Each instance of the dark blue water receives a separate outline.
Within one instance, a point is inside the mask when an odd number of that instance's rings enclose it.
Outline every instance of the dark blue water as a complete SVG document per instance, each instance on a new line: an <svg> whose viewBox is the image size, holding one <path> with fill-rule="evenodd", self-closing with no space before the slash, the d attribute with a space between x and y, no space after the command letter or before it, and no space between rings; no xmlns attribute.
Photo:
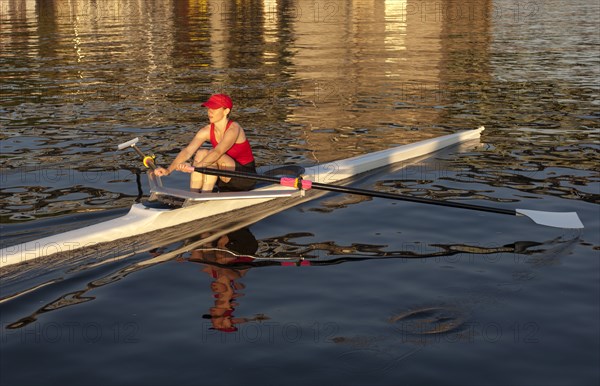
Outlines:
<svg viewBox="0 0 600 386"><path fill-rule="evenodd" d="M174 240L173 233L186 234L181 240L161 242L161 235L152 236L159 247L124 258L113 250L99 251L86 261L52 262L0 272L0 384L479 384L594 385L600 381L600 179L598 174L598 140L600 135L597 80L600 74L597 1L541 2L485 1L475 5L467 2L0 1L1 220L3 246L122 215L138 196L137 174L147 195L140 164L127 152L115 152L117 144L140 136L144 148L167 164L206 119L200 104L210 93L223 91L233 94L235 118L247 129L260 164L304 164L334 160L477 126L487 126L480 142L453 148L413 165L399 165L356 181L354 186L472 204L548 211L577 211L586 228L580 231L539 226L525 218L332 193L254 223L208 244L197 242L210 230L207 224L198 225L196 236L190 226L170 231L163 240ZM171 184L185 184L184 176L172 176Z"/></svg>

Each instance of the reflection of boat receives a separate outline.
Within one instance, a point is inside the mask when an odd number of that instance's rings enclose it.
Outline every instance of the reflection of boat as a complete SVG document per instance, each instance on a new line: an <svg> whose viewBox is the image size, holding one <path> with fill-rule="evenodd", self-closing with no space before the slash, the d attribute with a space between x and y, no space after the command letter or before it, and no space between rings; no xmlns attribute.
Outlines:
<svg viewBox="0 0 600 386"><path fill-rule="evenodd" d="M412 248L396 250L387 250L386 246L362 244L358 245L338 245L334 243L303 243L293 240L312 235L307 233L290 234L273 238L257 241L247 227L237 231L219 235L215 240L208 234L197 235L196 240L188 240L184 246L168 252L157 251L156 256L148 260L132 263L117 271L87 283L83 288L67 293L41 307L32 313L6 325L7 330L22 328L36 321L41 314L90 301L96 299L89 292L93 290L119 281L131 274L145 268L187 255L184 259L192 263L208 266L204 271L214 278L220 277L234 281L245 275L249 269L273 266L290 267L327 266L347 263L397 259L401 260L412 259L448 259L443 261L458 261L457 257L467 258L471 262L476 258L490 256L485 262L498 262L501 255L507 255L512 262L524 263L533 268L553 264L563 256L569 255L572 249L580 241L579 237L563 239L559 238L542 242L530 241L517 241L500 246L487 246L463 244L428 244L432 248L424 251L416 251ZM227 307L211 310L204 316L214 328L227 332L235 331L236 324L269 319L262 313L250 318L233 318L233 312L227 311L234 308L235 304L227 304ZM227 286L219 285L216 289L219 294L232 295L229 299L235 302L244 287L231 283L229 294L221 290L228 290ZM0 298L1 303L63 280L60 279ZM528 274L518 265L518 270L511 276L518 279L518 275ZM513 282L503 283L504 286L521 284ZM269 249L261 248L260 245L267 245Z"/></svg>
<svg viewBox="0 0 600 386"><path fill-rule="evenodd" d="M72 258L74 250L93 247L142 234L179 225L200 219L216 219L224 214L241 215L246 209L256 210L259 205L268 204L272 206L269 215L290 207L316 196L313 190L304 195L304 191L276 184L260 187L249 192L234 192L211 194L200 194L164 187L159 177L149 173L152 197L168 198L181 201L183 206L177 208L152 205L152 203L135 203L125 216L79 229L8 247L0 251L0 267L21 263L45 256L61 254ZM351 158L305 168L302 177L317 183L346 183L352 178L364 173L396 163L422 156L461 142L478 138L484 127L477 129L469 130Z"/></svg>
<svg viewBox="0 0 600 386"><path fill-rule="evenodd" d="M220 245L198 248L194 252L202 251L201 255L192 253L187 261L223 268L239 270L270 266L324 266L355 262L398 259L433 259L441 261L454 262L464 259L472 262L475 257L495 256L486 261L497 261L502 253L511 256L511 260L534 265L549 264L559 256L567 254L580 238L559 238L543 242L527 241L519 241L499 246L485 246L465 244L432 244L416 249L411 246L396 250L390 250L384 245L353 244L349 245L339 245L330 242L306 243L295 241L295 239L313 236L308 233L296 233L269 239L260 240L263 245L268 245L268 249L263 248L257 255L250 254L254 244L240 250L231 249L228 245Z"/></svg>

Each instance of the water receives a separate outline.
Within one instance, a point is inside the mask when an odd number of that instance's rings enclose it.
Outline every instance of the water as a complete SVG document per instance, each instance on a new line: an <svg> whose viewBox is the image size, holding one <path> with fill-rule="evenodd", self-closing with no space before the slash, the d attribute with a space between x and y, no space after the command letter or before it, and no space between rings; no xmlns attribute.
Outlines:
<svg viewBox="0 0 600 386"><path fill-rule="evenodd" d="M188 226L153 239L160 247L114 261L115 251L100 251L90 260L67 265L60 262L2 273L0 313L0 384L404 384L595 384L599 383L600 212L598 79L600 74L599 37L600 6L595 1L485 1L481 2L399 1L255 1L239 3L227 1L0 1L0 36L1 220L3 246L114 217L124 212L138 196L137 175L145 189L145 178L131 152L115 152L116 145L138 136L144 149L158 154L158 163L168 163L206 119L200 104L211 92L229 92L235 100L234 117L247 131L260 164L309 164L343 158L485 124L481 143L453 149L404 169L390 168L355 183L359 187L501 207L578 212L586 228L582 232L537 226L526 219L453 209L331 194L256 222L217 245L260 258L250 262L222 250L194 245L201 235L172 242L174 232L193 233Z"/></svg>

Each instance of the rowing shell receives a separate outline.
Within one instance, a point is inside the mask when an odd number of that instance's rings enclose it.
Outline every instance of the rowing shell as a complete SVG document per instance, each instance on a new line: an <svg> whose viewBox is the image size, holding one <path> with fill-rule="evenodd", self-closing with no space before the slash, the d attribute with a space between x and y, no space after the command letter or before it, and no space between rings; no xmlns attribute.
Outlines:
<svg viewBox="0 0 600 386"><path fill-rule="evenodd" d="M183 201L181 208L159 208L143 203L135 203L125 216L75 230L12 246L0 250L0 268L11 265L29 262L38 258L58 254L71 253L76 250L113 242L153 231L172 227L205 218L209 218L252 207L272 201L286 199L272 214L303 202L310 198L304 197L304 191L289 187L271 185L246 192L236 192L205 194L200 194L164 187L160 178L149 172L149 181L151 185L151 200L169 197ZM479 138L484 127L478 129L463 131L402 146L306 168L301 177L315 182L329 184L343 181L373 170L426 155L462 142Z"/></svg>

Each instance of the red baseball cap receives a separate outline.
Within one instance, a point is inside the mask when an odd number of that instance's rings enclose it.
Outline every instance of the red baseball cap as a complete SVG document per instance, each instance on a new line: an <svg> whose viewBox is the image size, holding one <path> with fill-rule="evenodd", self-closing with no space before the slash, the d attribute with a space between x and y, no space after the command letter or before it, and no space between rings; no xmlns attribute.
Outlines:
<svg viewBox="0 0 600 386"><path fill-rule="evenodd" d="M231 99L228 95L224 94L213 94L207 101L202 104L203 107L206 107L211 109L215 109L223 107L225 108L232 109L233 103Z"/></svg>

